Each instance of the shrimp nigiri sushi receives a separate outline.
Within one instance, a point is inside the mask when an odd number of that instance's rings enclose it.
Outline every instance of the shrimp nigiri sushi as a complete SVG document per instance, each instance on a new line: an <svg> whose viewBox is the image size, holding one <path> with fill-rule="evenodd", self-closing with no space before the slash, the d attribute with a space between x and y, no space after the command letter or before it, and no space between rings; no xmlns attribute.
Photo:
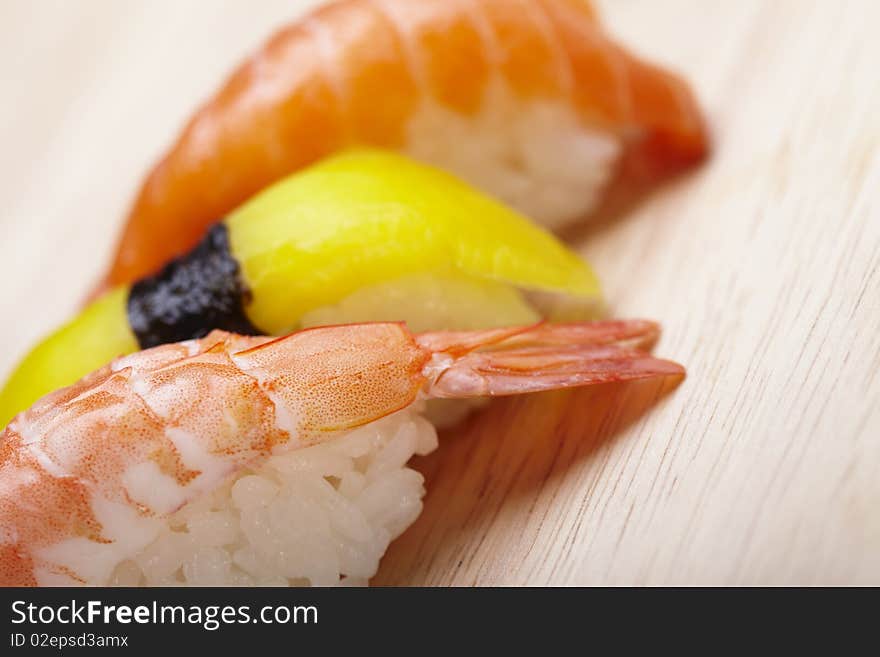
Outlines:
<svg viewBox="0 0 880 657"><path fill-rule="evenodd" d="M704 158L708 144L698 108L684 81L629 54L605 34L587 0L341 0L322 7L281 31L237 70L215 97L198 110L169 152L146 178L130 213L104 288L138 279L192 248L210 225L274 181L333 152L356 143L394 149L450 171L551 229L588 216L600 200L604 189L613 178L652 178L675 172Z"/></svg>
<svg viewBox="0 0 880 657"><path fill-rule="evenodd" d="M410 333L401 323L358 324L308 329L283 338L249 337L217 331L201 339L160 346L118 359L73 385L46 396L12 421L0 437L0 585L303 585L364 584L374 574L388 544L419 516L424 492L421 475L405 466L410 456L429 452L438 445L434 429L419 413L423 399L504 395L683 373L681 366L651 357L639 349L656 338L657 326L647 321L624 321L532 326L459 332Z"/></svg>

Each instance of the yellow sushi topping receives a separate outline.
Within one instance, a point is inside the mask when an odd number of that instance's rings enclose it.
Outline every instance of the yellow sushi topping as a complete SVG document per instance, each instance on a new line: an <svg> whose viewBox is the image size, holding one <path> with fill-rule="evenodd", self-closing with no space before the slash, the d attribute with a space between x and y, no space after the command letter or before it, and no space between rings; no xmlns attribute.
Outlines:
<svg viewBox="0 0 880 657"><path fill-rule="evenodd" d="M291 330L306 312L338 302L360 288L418 273L472 278L535 291L553 292L586 299L599 297L599 282L587 264L547 232L533 225L529 220L450 175L439 170L387 152L360 149L336 156L279 182L248 202L228 218L231 246L254 296L246 311L253 324L273 334Z"/></svg>
<svg viewBox="0 0 880 657"><path fill-rule="evenodd" d="M590 268L575 254L529 220L446 173L393 154L370 150L343 153L291 176L260 193L209 232L202 244L155 275L109 292L36 347L19 365L0 394L0 427L47 392L68 385L120 355L160 343L200 337L214 328L281 335L301 326L376 320L404 320L415 330L470 329L534 322L548 309L534 304L534 298L562 300L563 306L588 308L599 299L599 286Z"/></svg>
<svg viewBox="0 0 880 657"><path fill-rule="evenodd" d="M35 347L19 364L0 393L0 427L5 426L15 413L25 409L42 396L56 389L72 384L86 374L101 367L118 355L134 352L138 349L137 341L128 326L125 308L127 289L120 287L109 292L90 305L74 319L54 332Z"/></svg>

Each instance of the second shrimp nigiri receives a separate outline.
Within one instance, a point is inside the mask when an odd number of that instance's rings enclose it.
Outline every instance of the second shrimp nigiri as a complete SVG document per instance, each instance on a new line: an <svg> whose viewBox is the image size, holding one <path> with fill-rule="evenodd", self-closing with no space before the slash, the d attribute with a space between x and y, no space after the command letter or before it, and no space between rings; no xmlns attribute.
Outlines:
<svg viewBox="0 0 880 657"><path fill-rule="evenodd" d="M145 180L127 222L105 286L127 283L158 270L165 262L189 250L203 236L208 226L274 181L333 152L357 143L391 148L454 173L547 226L554 228L589 215L606 184L616 176L651 176L674 172L703 158L708 148L703 123L690 91L682 80L629 54L606 35L586 0L342 0L328 4L282 30L235 72L220 92L196 113L171 150Z"/></svg>
<svg viewBox="0 0 880 657"><path fill-rule="evenodd" d="M0 585L105 584L306 584L363 583L374 574L387 544L413 521L421 509L422 479L405 465L411 454L433 450L437 436L416 409L420 399L505 395L683 373L680 365L654 358L637 348L656 338L657 325L642 321L604 322L412 334L400 323L375 323L310 329L279 339L240 336L218 331L198 340L161 346L120 358L70 387L48 395L13 420L0 437Z"/></svg>

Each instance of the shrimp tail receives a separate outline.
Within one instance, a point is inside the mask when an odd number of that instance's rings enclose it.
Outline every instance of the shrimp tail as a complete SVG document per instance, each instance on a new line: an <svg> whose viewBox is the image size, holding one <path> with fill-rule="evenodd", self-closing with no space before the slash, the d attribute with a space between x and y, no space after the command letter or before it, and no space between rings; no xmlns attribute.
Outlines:
<svg viewBox="0 0 880 657"><path fill-rule="evenodd" d="M426 387L427 396L442 398L513 395L546 390L661 376L684 376L685 370L680 364L653 357L638 347L646 348L654 342L659 334L658 326L651 321L633 320L552 325L544 323L518 329L506 329L506 336L499 330L457 335L448 333L423 334L418 337L419 344L430 345L432 350L457 357L451 362L440 360ZM441 352L443 338L450 341ZM484 340L482 344L477 344L480 334Z"/></svg>

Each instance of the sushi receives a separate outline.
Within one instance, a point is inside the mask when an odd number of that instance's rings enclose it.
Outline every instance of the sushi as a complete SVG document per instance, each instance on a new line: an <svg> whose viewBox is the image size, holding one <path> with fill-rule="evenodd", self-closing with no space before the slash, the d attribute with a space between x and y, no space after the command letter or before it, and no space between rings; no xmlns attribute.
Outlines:
<svg viewBox="0 0 880 657"><path fill-rule="evenodd" d="M71 383L117 356L166 343L201 337L215 329L258 335L281 335L300 327L377 320L403 320L415 329L474 329L533 322L547 316L583 318L595 314L600 299L598 281L588 265L556 239L515 212L446 173L389 152L363 149L341 153L277 182L212 227L191 252L171 262L157 274L110 290L37 346L24 358L0 392L0 426L47 392Z"/></svg>
<svg viewBox="0 0 880 657"><path fill-rule="evenodd" d="M684 374L680 365L652 357L642 350L657 337L657 325L642 320L528 326L474 331L411 333L402 323L372 323L308 329L282 338L254 337L216 331L200 339L164 345L119 358L70 387L52 393L15 418L0 436L0 585L307 585L364 584L375 572L386 548L421 512L422 476L405 466L411 455L430 452L438 443L432 426L419 415L424 399L509 395L613 381Z"/></svg>
<svg viewBox="0 0 880 657"><path fill-rule="evenodd" d="M342 0L323 7L280 33L240 69L213 100L197 113L167 157L150 173L132 210L102 295L26 357L0 395L0 586L91 585L364 585L375 573L386 549L420 514L425 481L407 462L438 447L429 406L618 381L684 375L682 366L647 353L660 329L644 320L547 323L542 319L594 315L600 302L598 283L589 266L526 215L552 229L589 215L612 179L664 176L702 159L707 138L694 102L683 82L630 56L605 37L588 4L577 0Z"/></svg>
<svg viewBox="0 0 880 657"><path fill-rule="evenodd" d="M707 137L695 100L682 80L629 54L606 35L587 0L343 0L327 4L280 31L231 76L224 87L194 115L172 148L146 177L129 215L102 290L153 274L172 258L188 252L213 224L271 183L338 150L360 144L392 149L449 171L546 226L554 229L590 215L611 180L622 178L652 179L676 172L701 160L707 152Z"/></svg>

